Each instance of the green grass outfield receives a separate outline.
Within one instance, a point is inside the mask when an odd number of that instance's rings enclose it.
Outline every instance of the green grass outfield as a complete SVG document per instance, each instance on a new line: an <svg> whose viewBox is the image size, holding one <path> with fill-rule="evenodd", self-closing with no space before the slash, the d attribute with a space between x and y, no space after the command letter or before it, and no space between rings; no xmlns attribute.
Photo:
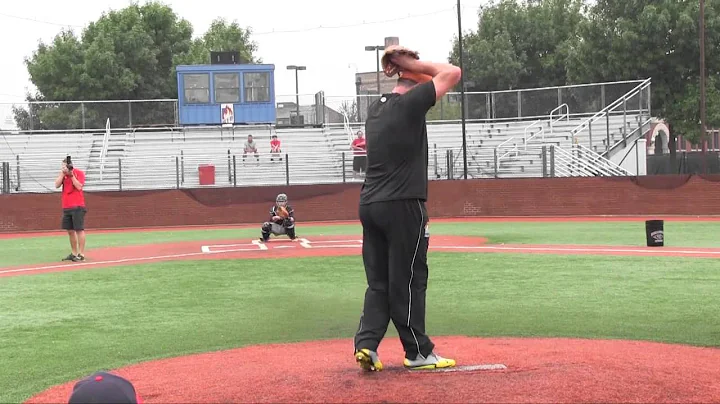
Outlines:
<svg viewBox="0 0 720 404"><path fill-rule="evenodd" d="M19 402L48 387L103 369L108 369L157 358L264 343L352 337L359 319L365 284L360 256L258 260L179 261L0 278L0 359L0 402ZM715 259L591 256L576 256L431 252L427 326L431 335L614 338L637 339L720 347L720 323L712 320L720 310L720 266ZM627 222L494 223L432 223L432 234L474 235L488 237L492 243L644 245L644 224ZM113 246L187 240L255 237L257 230L232 230L89 234L88 247ZM66 253L66 237L0 240L2 266L59 260ZM720 222L666 222L667 246L720 247ZM302 228L303 235L359 234L359 226ZM397 338L391 325L387 338Z"/></svg>

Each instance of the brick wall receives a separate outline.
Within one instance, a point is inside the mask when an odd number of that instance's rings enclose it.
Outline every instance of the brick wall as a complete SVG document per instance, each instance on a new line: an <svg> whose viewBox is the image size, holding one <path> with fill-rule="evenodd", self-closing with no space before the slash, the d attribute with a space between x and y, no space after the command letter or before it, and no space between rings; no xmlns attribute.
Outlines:
<svg viewBox="0 0 720 404"><path fill-rule="evenodd" d="M634 178L549 178L431 181L428 207L431 217L486 216L571 216L594 215L707 215L720 214L720 176L653 176ZM88 228L111 228L152 226L260 223L267 219L269 209L278 193L287 193L300 221L335 220L357 220L357 204L360 188L359 184L332 184L328 185L300 185L283 187L231 188L86 193ZM0 196L0 232L59 230L61 216L60 194L16 194Z"/></svg>

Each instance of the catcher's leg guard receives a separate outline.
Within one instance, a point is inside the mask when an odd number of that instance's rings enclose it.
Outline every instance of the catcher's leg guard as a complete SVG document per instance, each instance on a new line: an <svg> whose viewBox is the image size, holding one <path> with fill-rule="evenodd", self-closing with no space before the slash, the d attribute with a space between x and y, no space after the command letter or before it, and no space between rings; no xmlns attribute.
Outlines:
<svg viewBox="0 0 720 404"><path fill-rule="evenodd" d="M270 237L271 231L271 223L267 222L265 222L262 226L261 233L262 237L261 238L262 241L268 241Z"/></svg>
<svg viewBox="0 0 720 404"><path fill-rule="evenodd" d="M285 226L285 232L288 237L292 240L296 238L294 221L291 220L287 218L284 224Z"/></svg>

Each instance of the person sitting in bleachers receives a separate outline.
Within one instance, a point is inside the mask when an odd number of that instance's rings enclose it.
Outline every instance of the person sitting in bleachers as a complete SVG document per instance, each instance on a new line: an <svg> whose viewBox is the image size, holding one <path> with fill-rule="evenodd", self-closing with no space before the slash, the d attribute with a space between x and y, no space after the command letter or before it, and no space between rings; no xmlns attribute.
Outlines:
<svg viewBox="0 0 720 404"><path fill-rule="evenodd" d="M243 164L245 163L246 157L248 153L254 153L258 164L259 164L259 154L257 148L257 146L254 140L252 135L248 135L248 138L244 145L243 160Z"/></svg>
<svg viewBox="0 0 720 404"><path fill-rule="evenodd" d="M271 161L274 161L275 157L279 159L279 161L283 161L281 153L281 141L278 139L276 134L273 134L271 138L273 139L270 141L271 153Z"/></svg>

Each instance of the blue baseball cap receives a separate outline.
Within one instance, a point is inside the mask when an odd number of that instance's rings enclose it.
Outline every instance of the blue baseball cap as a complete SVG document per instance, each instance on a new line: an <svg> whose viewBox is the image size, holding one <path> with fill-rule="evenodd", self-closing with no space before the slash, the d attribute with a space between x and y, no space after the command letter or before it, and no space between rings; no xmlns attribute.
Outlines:
<svg viewBox="0 0 720 404"><path fill-rule="evenodd" d="M131 382L119 376L105 372L97 372L77 382L74 387L68 402L70 404L105 404L109 403L126 404L143 404Z"/></svg>

